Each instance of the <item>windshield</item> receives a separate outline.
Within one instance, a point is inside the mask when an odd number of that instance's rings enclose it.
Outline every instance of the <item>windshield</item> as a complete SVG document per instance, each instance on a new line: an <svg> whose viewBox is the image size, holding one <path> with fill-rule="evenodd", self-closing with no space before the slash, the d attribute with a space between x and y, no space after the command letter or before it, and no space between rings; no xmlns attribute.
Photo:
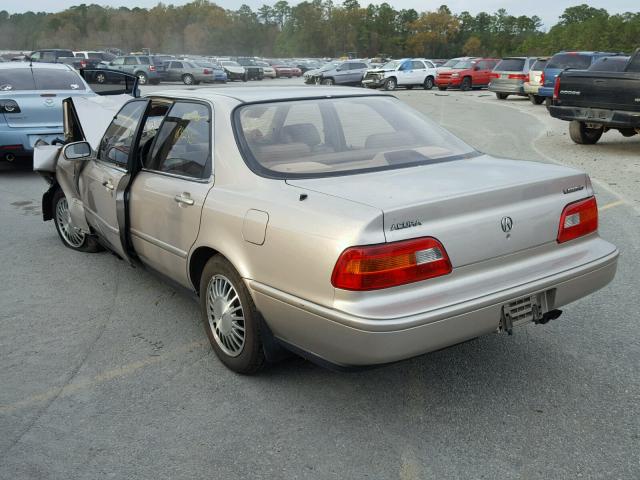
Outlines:
<svg viewBox="0 0 640 480"><path fill-rule="evenodd" d="M333 63L328 63L319 68L319 71L326 71L331 70L337 66L337 64Z"/></svg>
<svg viewBox="0 0 640 480"><path fill-rule="evenodd" d="M463 61L458 61L450 68L455 69L467 69L471 68L472 64L473 63L469 60L461 60Z"/></svg>
<svg viewBox="0 0 640 480"><path fill-rule="evenodd" d="M536 71L543 71L547 64L548 60L540 59L536 61L531 68L531 70Z"/></svg>
<svg viewBox="0 0 640 480"><path fill-rule="evenodd" d="M476 155L474 150L433 122L396 99L385 96L364 96L343 98L303 100L245 105L234 112L238 140L247 163L256 173L275 178L304 178L351 174L370 171L405 167Z"/></svg>
<svg viewBox="0 0 640 480"><path fill-rule="evenodd" d="M234 61L223 61L220 63L224 66L239 66L241 65Z"/></svg>
<svg viewBox="0 0 640 480"><path fill-rule="evenodd" d="M401 61L397 60L393 60L388 62L381 67L383 69L395 70L401 63Z"/></svg>
<svg viewBox="0 0 640 480"><path fill-rule="evenodd" d="M578 69L587 69L591 63L591 57L586 55L581 55L573 53L568 54L558 54L552 57L549 61L546 68L555 69L563 69L567 68Z"/></svg>
<svg viewBox="0 0 640 480"><path fill-rule="evenodd" d="M440 66L450 68L461 60L455 58L447 61L443 64Z"/></svg>

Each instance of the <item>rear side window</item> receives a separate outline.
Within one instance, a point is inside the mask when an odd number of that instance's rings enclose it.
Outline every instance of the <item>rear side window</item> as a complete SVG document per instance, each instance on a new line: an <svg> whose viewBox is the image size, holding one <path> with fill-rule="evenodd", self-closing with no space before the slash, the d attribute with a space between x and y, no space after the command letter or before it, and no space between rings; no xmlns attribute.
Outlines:
<svg viewBox="0 0 640 480"><path fill-rule="evenodd" d="M546 67L548 60L537 60L533 65L531 69L531 70L538 71L542 71Z"/></svg>
<svg viewBox="0 0 640 480"><path fill-rule="evenodd" d="M420 61L412 61L412 68L415 70L424 69L425 67L425 65Z"/></svg>
<svg viewBox="0 0 640 480"><path fill-rule="evenodd" d="M513 59L503 59L496 65L495 70L498 71L524 71L525 65L525 59L511 58Z"/></svg>
<svg viewBox="0 0 640 480"><path fill-rule="evenodd" d="M207 178L211 172L211 165L209 160L211 156L211 120L210 111L205 105L187 102L176 102L168 113L157 134L148 168L154 170L198 179Z"/></svg>
<svg viewBox="0 0 640 480"><path fill-rule="evenodd" d="M634 55L631 60L627 67L627 71L630 72L640 72L640 53Z"/></svg>
<svg viewBox="0 0 640 480"><path fill-rule="evenodd" d="M8 92L18 90L35 90L36 88L31 69L27 68L20 68L18 69L0 69L0 92Z"/></svg>
<svg viewBox="0 0 640 480"><path fill-rule="evenodd" d="M125 65L137 65L138 63L135 57L125 57L124 62Z"/></svg>
<svg viewBox="0 0 640 480"><path fill-rule="evenodd" d="M57 69L47 69L33 68L33 74L35 85L37 90L86 90L85 86L82 80L76 72Z"/></svg>
<svg viewBox="0 0 640 480"><path fill-rule="evenodd" d="M589 67L588 71L599 71L620 72L624 71L628 61L629 61L629 57L619 56L621 57L608 57L600 58Z"/></svg>
<svg viewBox="0 0 640 480"><path fill-rule="evenodd" d="M573 54L557 54L552 57L547 64L547 68L558 69L563 69L567 68L576 69L587 69L591 64L591 57L587 55Z"/></svg>
<svg viewBox="0 0 640 480"><path fill-rule="evenodd" d="M139 57L139 61L141 64L150 65L151 63L151 59L150 61L149 57Z"/></svg>

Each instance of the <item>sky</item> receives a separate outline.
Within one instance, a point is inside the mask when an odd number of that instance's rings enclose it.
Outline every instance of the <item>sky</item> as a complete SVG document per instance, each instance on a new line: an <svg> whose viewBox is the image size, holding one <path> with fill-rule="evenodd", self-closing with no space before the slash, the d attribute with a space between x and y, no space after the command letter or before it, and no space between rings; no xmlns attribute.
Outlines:
<svg viewBox="0 0 640 480"><path fill-rule="evenodd" d="M640 11L640 2L636 0L584 0L580 1L550 0L537 0L533 1L513 0L386 0L396 9L413 8L418 11L433 10L437 9L440 5L445 4L456 14L466 10L473 14L483 11L492 13L500 8L504 8L512 15L538 15L543 21L547 29L555 24L565 8L585 3L597 8L606 8L610 13L635 12ZM157 4L158 0L0 0L0 10L6 10L11 13L18 13L31 10L53 12L63 10L70 6L85 3L95 3L106 6L151 7ZM225 8L236 9L244 3L255 9L266 3L272 5L277 0L218 0L214 2ZM177 5L187 3L189 0L165 0L164 3ZM376 0L359 0L361 5L372 3L383 3ZM289 0L290 5L297 4L298 0ZM334 0L334 4L339 4L342 0ZM535 8L530 7L534 4Z"/></svg>

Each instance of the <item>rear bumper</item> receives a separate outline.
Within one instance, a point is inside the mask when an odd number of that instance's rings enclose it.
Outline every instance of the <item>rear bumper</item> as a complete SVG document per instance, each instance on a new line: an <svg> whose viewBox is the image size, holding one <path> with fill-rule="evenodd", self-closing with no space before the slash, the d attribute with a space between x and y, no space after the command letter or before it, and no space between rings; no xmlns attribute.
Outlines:
<svg viewBox="0 0 640 480"><path fill-rule="evenodd" d="M554 88L552 87L548 87L540 86L538 90L538 95L542 97L548 98L553 97Z"/></svg>
<svg viewBox="0 0 640 480"><path fill-rule="evenodd" d="M515 95L524 95L524 88L523 83L515 83L502 82L498 83L494 82L491 82L488 87L488 90L497 93L503 93Z"/></svg>
<svg viewBox="0 0 640 480"><path fill-rule="evenodd" d="M357 366L383 364L412 357L452 345L475 337L493 332L499 327L502 305L521 297L552 290L554 300L549 309L555 309L581 298L605 286L614 278L617 267L618 251L614 246L596 237L592 242L598 242L591 251L601 256L584 262L584 258L571 268L539 278L521 281L503 289L458 303L445 304L421 313L401 317L367 318L314 304L249 279L248 284L255 302L275 336L287 344L331 364L342 366ZM500 275L500 269L493 274Z"/></svg>
<svg viewBox="0 0 640 480"><path fill-rule="evenodd" d="M0 127L0 158L3 158L7 153L11 153L17 156L22 155L33 154L33 148L32 144L35 137L46 137L57 136L62 140L64 135L62 126L53 128L31 128L9 127L7 125Z"/></svg>
<svg viewBox="0 0 640 480"><path fill-rule="evenodd" d="M525 82L523 87L524 89L524 93L528 95L530 94L533 95L538 95L538 92L540 88L540 85L533 85L527 82Z"/></svg>
<svg viewBox="0 0 640 480"><path fill-rule="evenodd" d="M640 128L640 109L636 112L582 107L564 106L550 105L549 110L551 116L562 120L571 121L575 120L590 123L599 124L614 128Z"/></svg>

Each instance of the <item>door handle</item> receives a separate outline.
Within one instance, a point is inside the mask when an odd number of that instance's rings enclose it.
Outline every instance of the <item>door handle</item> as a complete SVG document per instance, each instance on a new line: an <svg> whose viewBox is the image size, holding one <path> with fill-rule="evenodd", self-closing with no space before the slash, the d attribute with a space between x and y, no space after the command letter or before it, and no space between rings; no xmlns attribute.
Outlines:
<svg viewBox="0 0 640 480"><path fill-rule="evenodd" d="M190 198L190 194L188 192L184 192L184 193L176 195L174 199L177 203L182 204L189 206L190 206L194 204L194 200Z"/></svg>
<svg viewBox="0 0 640 480"><path fill-rule="evenodd" d="M113 191L115 187L114 186L111 182L111 180L107 180L103 182L102 181L102 185L108 190Z"/></svg>

